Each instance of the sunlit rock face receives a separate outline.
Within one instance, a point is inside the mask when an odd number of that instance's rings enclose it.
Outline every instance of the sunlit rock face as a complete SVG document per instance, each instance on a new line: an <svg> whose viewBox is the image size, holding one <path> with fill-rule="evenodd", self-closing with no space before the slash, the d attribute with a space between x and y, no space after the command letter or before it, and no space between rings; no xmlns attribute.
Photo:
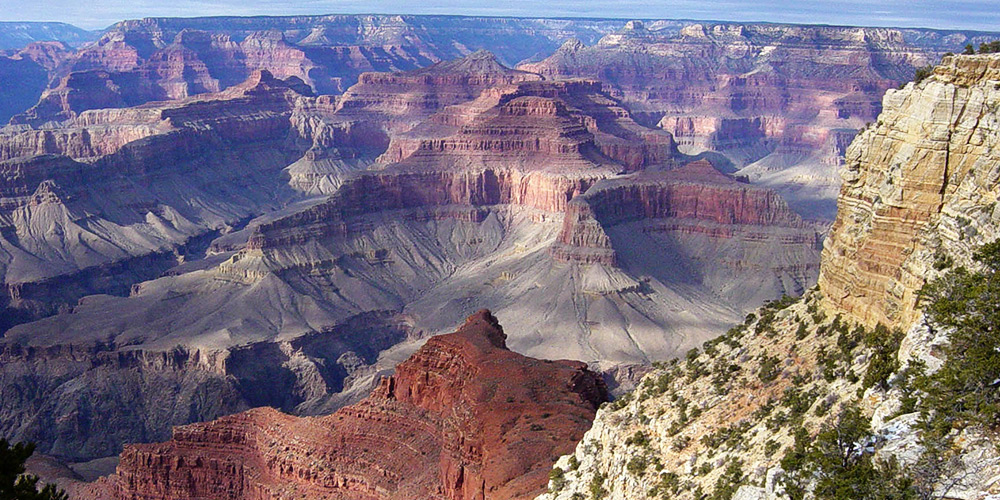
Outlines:
<svg viewBox="0 0 1000 500"><path fill-rule="evenodd" d="M509 65L539 53L554 50L564 38L574 36L593 41L620 26L620 21L472 18L441 16L338 15L259 18L152 18L119 22L107 30L97 41L83 46L48 71L47 78L54 82L47 89L44 81L25 92L24 99L37 99L37 105L18 103L3 120L15 114L14 123L39 124L71 118L88 109L135 106L153 100L176 99L224 90L245 80L256 70L265 70L282 79L296 76L320 94L340 94L357 82L363 73L411 70L462 57L481 49L491 50Z"/></svg>
<svg viewBox="0 0 1000 500"><path fill-rule="evenodd" d="M1000 95L995 88L1000 60L996 56L949 56L925 81L886 93L884 109L877 122L862 132L848 150L842 191L838 199L838 216L823 253L824 266L819 283L828 302L866 324L882 323L907 328L917 319L917 291L934 271L934 265L947 259L968 265L973 247L995 239L996 178L1000 169L1000 158L995 151L1000 117L996 111Z"/></svg>
<svg viewBox="0 0 1000 500"><path fill-rule="evenodd" d="M737 463L745 480L732 498L786 498L783 456L774 449L794 449L797 433L833 428L845 408L857 410L879 439L872 446L875 459L899 461L903 470L917 469L926 458L921 408L906 410L902 378L891 374L887 389L866 383L860 373L872 374L873 350L860 343L836 373L828 372L830 352L846 351L843 331L868 328L869 336L878 323L902 331L891 346L891 360L903 367L919 361L921 370L937 371L945 362L950 332L922 317L917 291L925 283L958 266L975 267L971 253L1000 236L1000 215L996 210L1000 165L996 152L1000 119L1000 54L949 56L924 80L887 93L878 120L860 133L848 149L838 215L822 252L819 286L800 297L764 305L733 330L682 362L654 367L633 393L598 412L594 424L572 454L559 459L549 490L538 500L570 500L603 487L609 499L625 500L650 494L689 499L728 484L724 464ZM935 491L958 498L987 498L997 492L998 457L991 430L972 425L958 430L950 450L957 464L931 479ZM599 184L573 204L600 194ZM704 366L711 375L696 373Z"/></svg>
<svg viewBox="0 0 1000 500"><path fill-rule="evenodd" d="M116 474L79 493L80 498L161 499L203 497L241 499L269 498L440 499L532 498L545 489L553 458L571 449L590 424L598 405L608 397L601 378L579 362L550 362L525 357L506 349L504 331L488 310L472 314L455 333L434 337L382 381L367 399L324 417L303 418L286 415L271 409L257 409L209 422L175 428L172 439L164 443L126 446Z"/></svg>
<svg viewBox="0 0 1000 500"><path fill-rule="evenodd" d="M487 307L511 327L507 345L516 352L551 359L574 358L604 370L674 356L719 333L762 300L806 289L816 277L817 233L789 210L773 191L744 183L682 153L670 132L638 124L629 110L597 79L545 80L533 73L508 68L491 54L476 51L463 58L405 72L366 75L342 96L319 95L302 78L259 71L225 90L127 107L84 110L58 123L17 125L2 130L4 231L6 302L3 377L22 394L4 407L2 423L12 436L31 440L62 459L83 460L117 453L123 443L164 440L171 426L205 420L263 404L297 414L326 414L358 399L430 335L453 330L471 310ZM142 399L150 390L173 404L165 409ZM179 43L200 43L197 34L185 33ZM72 387L87 387L82 400Z"/></svg>

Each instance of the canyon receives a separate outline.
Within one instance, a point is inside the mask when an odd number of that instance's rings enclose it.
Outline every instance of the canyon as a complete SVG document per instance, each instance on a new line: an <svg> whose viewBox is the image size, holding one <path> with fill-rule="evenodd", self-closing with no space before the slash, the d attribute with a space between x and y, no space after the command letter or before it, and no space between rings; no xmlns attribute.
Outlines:
<svg viewBox="0 0 1000 500"><path fill-rule="evenodd" d="M92 485L69 485L78 498L164 499L175 498L339 498L362 499L413 498L441 499L532 498L545 487L553 458L569 449L589 426L598 405L608 398L601 378L580 362L535 360L506 349L504 330L487 310L471 315L456 332L434 337L397 368L394 375L382 379L369 398L324 417L293 417L269 408L255 409L210 422L175 428L172 439L164 443L126 446L116 473Z"/></svg>
<svg viewBox="0 0 1000 500"><path fill-rule="evenodd" d="M38 42L0 54L0 70L26 76L24 89L0 88L10 125L0 128L0 436L37 442L40 450L79 468L120 454L126 444L174 440L160 445L127 445L114 488L128 499L153 483L174 489L183 485L141 477L129 467L164 466L208 478L202 466L180 456L217 437L239 434L257 443L277 432L346 437L331 417L370 418L394 392L386 385L396 366L457 328L471 311L489 308L507 331L504 343L512 352L541 359L576 359L606 377L611 389L622 393L655 361L671 359L722 333L763 301L803 293L818 280L821 247L831 217L837 171L845 151L851 169L868 161L857 147L846 148L859 128L865 142L886 124L864 125L877 119L884 91L908 80L915 68L989 36L978 32L653 21L464 18L447 16L304 16L286 18L160 18L118 22L89 45ZM315 473L289 462L288 470L267 468L272 450L247 448L240 459L246 495L295 495L268 482L293 476L303 491L318 492ZM537 495L552 462L533 464L524 488L511 478L488 478L477 467L442 455L449 479L434 494L450 497L459 470L465 486L488 483L497 490ZM897 285L886 274L850 271L821 278L832 290L871 289L871 297ZM858 253L896 251L859 245L837 224L827 250L852 259ZM565 454L589 423L579 420L544 453ZM853 200L839 203L863 218L873 198L862 182ZM389 488L371 479L324 478L345 487ZM433 474L405 487L431 488Z"/></svg>
<svg viewBox="0 0 1000 500"><path fill-rule="evenodd" d="M841 431L844 412L856 410L869 435L861 453L895 466L934 497L979 500L997 496L1000 458L994 446L996 432L987 425L955 422L948 464L921 476L930 443L919 404L907 406L907 398L930 397L908 386L911 369L937 371L948 361L951 330L934 323L919 292L922 286L956 268L978 270L975 250L997 239L1000 220L996 213L1000 160L993 147L998 138L1000 55L947 55L926 79L886 92L878 121L861 132L848 149L836 220L822 252L819 283L800 297L769 302L720 337L688 353L685 359L657 365L631 393L600 409L593 425L574 452L556 462L549 489L539 500L569 499L592 494L607 498L704 498L705 493L743 499L792 498L797 453L825 433ZM806 489L818 488L816 476L806 476ZM864 485L864 477L847 477L848 485ZM889 367L875 380L880 361Z"/></svg>
<svg viewBox="0 0 1000 500"><path fill-rule="evenodd" d="M777 189L794 209L806 217L831 220L835 213L835 197L840 184L835 171L855 133L878 116L882 92L910 79L912 68L937 63L950 35L905 29L789 26L663 21L632 21L619 31L605 36L593 45L571 40L546 59L517 66L550 78L599 78L614 88L614 94L642 123L653 124L672 133L684 153L719 152L742 174L759 184Z"/></svg>

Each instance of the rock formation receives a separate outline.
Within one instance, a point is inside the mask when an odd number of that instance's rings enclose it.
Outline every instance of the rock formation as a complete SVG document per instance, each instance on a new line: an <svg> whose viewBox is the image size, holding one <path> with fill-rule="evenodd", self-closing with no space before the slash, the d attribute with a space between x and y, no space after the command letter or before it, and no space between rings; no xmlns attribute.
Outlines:
<svg viewBox="0 0 1000 500"><path fill-rule="evenodd" d="M833 424L845 408L857 408L873 432L863 451L878 460L892 460L936 496L971 499L995 497L1000 463L992 429L956 422L948 462L934 475L920 475L925 444L919 404L905 401L926 397L909 384L905 369L916 361L930 374L943 364L949 333L922 316L916 294L920 286L953 265L972 266L972 250L1000 236L1000 219L995 212L1000 162L993 150L997 137L1000 55L963 55L946 57L929 78L887 93L877 122L861 132L848 149L845 182L838 200L839 214L822 254L819 285L802 296L768 303L723 336L690 353L685 360L661 364L648 373L635 391L599 411L594 425L572 455L559 459L544 500L564 500L595 492L610 500L647 496L661 498L703 498L705 494L744 499L789 499L785 481L800 449Z"/></svg>
<svg viewBox="0 0 1000 500"><path fill-rule="evenodd" d="M643 127L595 80L540 81L537 75L503 68L490 54L477 54L411 72L367 76L341 99L315 95L297 78L278 79L264 70L225 91L132 107L83 111L59 125L4 128L5 201L16 222L3 235L15 257L7 267L9 326L58 313L8 330L2 342L8 357L0 373L28 399L11 399L0 420L12 437L32 440L61 459L82 460L115 454L122 442L162 439L170 426L212 418L248 407L270 405L299 414L326 414L366 393L374 379L415 349L420 337L452 329L464 310L488 307L515 330L507 344L518 352L548 358L576 358L606 370L681 353L724 330L750 303L806 289L816 277L817 235L769 191L738 182L679 152L669 132ZM562 232L565 213L577 218L583 205L593 208L591 225L613 259L578 258L589 250ZM148 389L188 410L168 411L139 401ZM395 333L364 340L373 330L356 328L364 319ZM332 348L320 340L346 328L355 330ZM109 424L121 431L96 440L92 430ZM33 266L19 246L31 243L31 255L47 259ZM255 381L266 381L257 397L245 389ZM87 388L84 399L73 399L75 382ZM74 369L56 370L69 351ZM128 384L99 384L103 378L134 381ZM188 405L189 401L214 398L222 403ZM82 256L76 240L93 241Z"/></svg>
<svg viewBox="0 0 1000 500"><path fill-rule="evenodd" d="M78 45L96 38L96 34L69 24L56 22L16 22L6 21L0 23L0 50L17 50L35 42L59 42L74 46Z"/></svg>
<svg viewBox="0 0 1000 500"><path fill-rule="evenodd" d="M297 144L288 142L291 111L300 95L286 83L264 72L222 94L137 108L86 112L63 128L47 129L6 128L0 131L0 249L0 274L7 290L0 304L8 310L0 327L5 329L15 323L19 315L43 316L89 293L127 293L132 283L153 277L177 263L177 255L206 244L205 240L269 206L276 208L294 193L281 191L280 170L303 152ZM231 168L235 161L245 166L239 174ZM229 191L239 185L241 192Z"/></svg>
<svg viewBox="0 0 1000 500"><path fill-rule="evenodd" d="M562 230L553 249L553 255L562 260L614 265L614 249L603 227L628 222L663 219L659 231L702 232L729 239L750 226L760 226L760 239L768 232L779 233L779 228L804 231L788 243L818 242L814 232L805 229L800 218L789 210L779 196L773 191L740 183L724 175L706 161L702 160L668 172L646 173L600 182L581 196L575 197L569 205Z"/></svg>
<svg viewBox="0 0 1000 500"><path fill-rule="evenodd" d="M430 498L454 499L529 498L544 490L553 458L570 449L590 424L597 406L607 398L603 381L581 363L564 361L550 362L525 357L506 349L504 330L487 310L471 315L455 333L433 337L380 384L367 399L324 417L299 418L262 408L208 422L177 427L170 442L127 446L115 475L101 481L88 498L153 499L188 498L248 499L265 498L349 498L353 499Z"/></svg>
<svg viewBox="0 0 1000 500"><path fill-rule="evenodd" d="M937 61L942 53L961 49L937 35L923 37L915 31L877 28L819 27L658 21L647 26L637 21L589 46L572 39L543 61L522 64L518 67L551 78L597 78L613 87L625 106L643 123L656 124L674 135L682 151L691 154L712 150L722 152L751 179L779 190L799 213L812 218L832 219L839 180L832 173L853 133L877 116L882 92L912 78L914 68ZM975 34L964 34L955 39L972 40Z"/></svg>
<svg viewBox="0 0 1000 500"><path fill-rule="evenodd" d="M824 250L824 266L819 285L833 306L850 314L853 319L871 326L878 322L908 328L918 317L916 292L933 273L935 263L947 259L970 264L971 248L996 238L995 178L1000 169L1000 157L993 151L999 132L995 108L1000 96L993 87L1000 62L993 56L947 57L930 78L887 93L879 120L861 133L848 150L844 184L838 203L838 217Z"/></svg>
<svg viewBox="0 0 1000 500"><path fill-rule="evenodd" d="M47 86L50 72L60 65L71 53L68 46L60 42L32 42L19 50L6 53L0 52L0 78L4 83L0 88L0 123L5 123L14 115L27 109L35 104Z"/></svg>
<svg viewBox="0 0 1000 500"><path fill-rule="evenodd" d="M296 76L319 93L332 94L343 92L367 72L417 69L489 48L511 65L541 50L555 48L562 38L573 35L591 40L611 30L615 21L558 23L542 19L496 20L488 18L463 18L424 16L356 16L346 15L261 18L199 18L189 19L151 18L121 22L108 29L96 42L84 46L48 75L59 83L46 91L35 106L19 108L13 122L37 125L50 121L71 118L86 110L107 107L128 107L154 100L183 98L203 93L218 92L245 80L256 70L265 70L282 79Z"/></svg>

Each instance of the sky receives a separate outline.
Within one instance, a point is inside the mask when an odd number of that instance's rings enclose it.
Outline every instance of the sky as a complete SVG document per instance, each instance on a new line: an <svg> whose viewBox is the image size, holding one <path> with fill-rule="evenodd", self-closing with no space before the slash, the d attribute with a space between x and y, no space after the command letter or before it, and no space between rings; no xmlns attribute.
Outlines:
<svg viewBox="0 0 1000 500"><path fill-rule="evenodd" d="M732 21L753 21L874 26L919 27L1000 31L1000 0L760 0L752 1L730 0L385 0L110 0L0 0L0 21L62 21L87 29L104 28L120 20L147 17L166 17L328 14L336 13L439 14L539 17L582 17L690 19Z"/></svg>

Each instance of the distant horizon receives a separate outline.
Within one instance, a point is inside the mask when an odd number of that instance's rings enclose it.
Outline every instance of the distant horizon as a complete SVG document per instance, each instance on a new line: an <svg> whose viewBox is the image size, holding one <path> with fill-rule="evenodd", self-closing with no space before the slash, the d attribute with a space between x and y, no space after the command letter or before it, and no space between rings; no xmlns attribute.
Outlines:
<svg viewBox="0 0 1000 500"><path fill-rule="evenodd" d="M176 0L169 6L154 0L135 0L124 4L116 0L94 0L84 5L74 0L3 0L0 4L0 22L61 22L92 31L105 29L120 21L147 18L240 17L270 17L348 15L441 15L480 17L628 19L827 25L843 26L908 28L1000 32L1000 4L994 0L957 1L885 0L878 2L851 0L800 2L789 0L766 0L758 2L731 0L708 2L701 0L681 0L666 2L653 0L591 1L581 0L511 1L501 8L484 2L448 0L429 1L418 7L398 0L369 1L357 0L272 0L264 2Z"/></svg>
<svg viewBox="0 0 1000 500"><path fill-rule="evenodd" d="M1000 24L992 29L966 28L954 28L920 25L909 26L880 24L851 24L816 22L803 22L760 20L740 20L709 18L671 17L640 17L555 15L551 16L501 15L403 13L395 12L330 12L324 13L272 14L241 15L229 14L180 16L153 15L120 19L100 28L89 28L65 21L53 20L10 20L0 19L1 24L61 24L91 32L102 32L121 22L148 19L182 19L272 18L355 16L402 16L425 17L451 17L517 19L586 20L613 21L633 21L654 22L659 21L749 24L765 24L799 26L876 28L991 33L1000 33Z"/></svg>

